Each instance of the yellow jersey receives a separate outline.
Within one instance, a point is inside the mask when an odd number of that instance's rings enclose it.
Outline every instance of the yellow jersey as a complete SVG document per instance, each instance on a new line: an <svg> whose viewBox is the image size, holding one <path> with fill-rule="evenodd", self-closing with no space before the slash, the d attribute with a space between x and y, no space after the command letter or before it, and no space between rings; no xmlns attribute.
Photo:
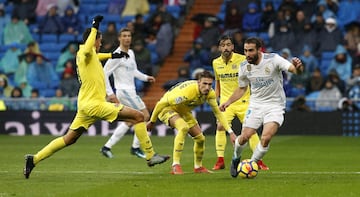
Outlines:
<svg viewBox="0 0 360 197"><path fill-rule="evenodd" d="M239 69L241 62L245 61L246 57L243 55L236 53L232 53L232 56L228 63L226 64L221 56L213 60L213 68L215 77L215 81L216 79L220 85L220 103L225 103L228 99L239 86L238 79ZM243 96L242 98L230 105L240 105L246 101L249 101L250 96L250 92L249 87L246 92Z"/></svg>
<svg viewBox="0 0 360 197"><path fill-rule="evenodd" d="M79 49L76 56L76 62L77 66L78 78L80 86L78 97L78 108L81 108L81 104L86 104L89 102L99 101L101 102L106 101L105 77L102 65L100 60L105 59L111 58L111 53L101 53L97 54L94 46L96 38L97 30L93 27L85 43L79 46Z"/></svg>
<svg viewBox="0 0 360 197"><path fill-rule="evenodd" d="M165 107L170 107L180 115L191 112L194 108L206 102L211 106L213 112L216 117L222 124L227 131L229 131L230 127L218 107L215 92L212 88L207 95L202 95L199 90L198 81L194 80L189 80L178 84L174 86L164 94L162 98L158 101L152 113L150 121L155 123L159 114Z"/></svg>

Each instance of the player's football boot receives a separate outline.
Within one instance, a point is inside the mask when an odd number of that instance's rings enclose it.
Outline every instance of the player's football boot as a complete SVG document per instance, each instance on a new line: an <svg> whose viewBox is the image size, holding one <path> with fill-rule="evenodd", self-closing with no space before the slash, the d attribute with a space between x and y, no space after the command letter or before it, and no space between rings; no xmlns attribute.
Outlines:
<svg viewBox="0 0 360 197"><path fill-rule="evenodd" d="M147 164L150 168L151 167L155 165L163 163L170 159L170 157L171 156L165 155L154 154L154 155L151 159L147 160Z"/></svg>
<svg viewBox="0 0 360 197"><path fill-rule="evenodd" d="M234 178L235 178L237 177L239 173L237 169L238 166L240 162L240 158L233 158L231 162L230 171L231 176Z"/></svg>
<svg viewBox="0 0 360 197"><path fill-rule="evenodd" d="M225 169L225 164L223 159L218 159L216 163L212 169L213 170L218 170Z"/></svg>
<svg viewBox="0 0 360 197"><path fill-rule="evenodd" d="M181 167L180 164L176 164L172 166L172 169L170 173L176 175L180 175L185 173L183 172Z"/></svg>
<svg viewBox="0 0 360 197"><path fill-rule="evenodd" d="M110 148L103 146L100 150L100 151L102 154L103 155L108 158L113 158L113 155Z"/></svg>
<svg viewBox="0 0 360 197"><path fill-rule="evenodd" d="M33 155L25 155L25 166L23 170L23 173L26 179L28 179L32 170L35 166L35 165L33 161Z"/></svg>
<svg viewBox="0 0 360 197"><path fill-rule="evenodd" d="M261 160L260 160L257 162L259 169L264 170L269 170L269 167Z"/></svg>
<svg viewBox="0 0 360 197"><path fill-rule="evenodd" d="M212 173L212 171L210 171L204 167L200 167L198 168L194 168L194 173Z"/></svg>
<svg viewBox="0 0 360 197"><path fill-rule="evenodd" d="M137 148L131 147L130 152L131 154L136 156L140 158L145 158L145 154L143 152L140 148Z"/></svg>

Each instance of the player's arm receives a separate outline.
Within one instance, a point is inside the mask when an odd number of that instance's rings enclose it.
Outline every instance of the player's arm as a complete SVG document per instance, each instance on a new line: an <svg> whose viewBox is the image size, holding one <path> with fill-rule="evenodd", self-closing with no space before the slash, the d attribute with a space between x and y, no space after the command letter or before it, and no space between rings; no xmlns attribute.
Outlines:
<svg viewBox="0 0 360 197"><path fill-rule="evenodd" d="M244 86L246 87L240 87L236 88L232 95L229 98L226 102L221 104L219 107L219 108L221 111L225 111L226 108L234 102L241 98L245 93L248 87L249 86Z"/></svg>
<svg viewBox="0 0 360 197"><path fill-rule="evenodd" d="M150 119L147 124L147 130L150 131L152 130L153 126L157 120L159 114L165 107L169 106L169 104L166 100L166 99L161 98L163 99L160 99L155 106L155 107L151 115Z"/></svg>
<svg viewBox="0 0 360 197"><path fill-rule="evenodd" d="M115 103L119 103L119 101L116 97L115 93L114 93L109 80L109 76L112 75L112 74L119 64L116 64L116 62L109 60L105 63L105 64L104 68L103 68L105 76L106 93L108 97L108 101Z"/></svg>
<svg viewBox="0 0 360 197"><path fill-rule="evenodd" d="M219 98L221 93L220 88L220 84L219 80L215 80L215 92L216 98Z"/></svg>
<svg viewBox="0 0 360 197"><path fill-rule="evenodd" d="M288 69L288 71L294 74L302 74L304 68L303 67L302 63L300 59L296 57L295 56L292 60L292 63Z"/></svg>
<svg viewBox="0 0 360 197"><path fill-rule="evenodd" d="M232 129L229 125L224 116L219 109L219 108L215 99L210 99L209 98L208 103L211 107L214 114L217 119L229 134L232 142L234 144L236 137L236 136Z"/></svg>

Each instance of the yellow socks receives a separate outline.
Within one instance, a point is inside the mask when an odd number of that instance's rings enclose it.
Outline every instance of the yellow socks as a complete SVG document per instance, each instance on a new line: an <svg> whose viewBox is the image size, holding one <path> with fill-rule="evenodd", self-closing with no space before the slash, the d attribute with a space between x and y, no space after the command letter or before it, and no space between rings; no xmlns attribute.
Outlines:
<svg viewBox="0 0 360 197"><path fill-rule="evenodd" d="M256 133L252 135L249 140L249 144L250 148L252 151L253 152L255 151L256 147L260 140L259 141L259 137L257 133Z"/></svg>
<svg viewBox="0 0 360 197"><path fill-rule="evenodd" d="M52 155L57 151L60 150L66 146L65 142L63 138L64 137L59 137L53 140L36 154L34 156L34 163L35 165L42 160L47 158L48 157Z"/></svg>
<svg viewBox="0 0 360 197"><path fill-rule="evenodd" d="M215 139L216 151L218 157L224 157L224 154L227 141L226 131L221 131L217 130L216 133Z"/></svg>
<svg viewBox="0 0 360 197"><path fill-rule="evenodd" d="M182 119L180 118L175 121L175 125L174 125L178 132L176 136L175 137L174 141L173 158L173 165L178 164L180 164L180 161L184 145L185 141L185 138L187 134L189 129L187 123Z"/></svg>
<svg viewBox="0 0 360 197"><path fill-rule="evenodd" d="M148 160L152 158L155 153L153 149L152 143L149 136L148 135L145 122L142 122L134 125L134 130L137 137L139 139L141 148L144 152L146 156L146 160Z"/></svg>
<svg viewBox="0 0 360 197"><path fill-rule="evenodd" d="M197 168L202 167L202 161L205 148L205 137L202 133L197 136L193 137L194 143L193 152L194 150L194 167Z"/></svg>

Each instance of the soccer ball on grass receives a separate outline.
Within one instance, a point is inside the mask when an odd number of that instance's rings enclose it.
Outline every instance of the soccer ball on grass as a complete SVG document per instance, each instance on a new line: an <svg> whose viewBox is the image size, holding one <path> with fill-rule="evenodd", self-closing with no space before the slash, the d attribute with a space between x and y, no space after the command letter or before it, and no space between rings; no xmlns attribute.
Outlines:
<svg viewBox="0 0 360 197"><path fill-rule="evenodd" d="M241 161L238 166L238 169L237 169L239 173L238 176L240 176L242 178L249 178L247 179L255 178L257 176L259 167L258 166L256 162L249 159L244 159L246 160Z"/></svg>

